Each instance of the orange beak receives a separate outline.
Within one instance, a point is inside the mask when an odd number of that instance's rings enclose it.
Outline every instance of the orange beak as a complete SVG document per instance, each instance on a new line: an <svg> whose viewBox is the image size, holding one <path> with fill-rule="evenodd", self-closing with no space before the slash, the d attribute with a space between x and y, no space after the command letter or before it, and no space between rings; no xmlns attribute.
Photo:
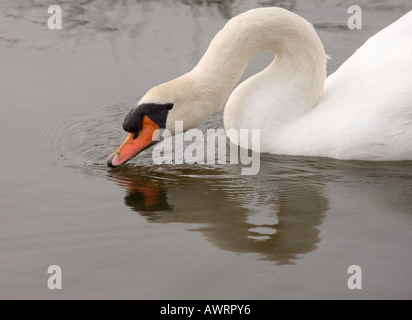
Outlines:
<svg viewBox="0 0 412 320"><path fill-rule="evenodd" d="M144 115L142 122L143 128L138 136L134 133L130 133L126 139L121 145L118 150L112 153L107 160L107 165L110 167L116 167L121 165L128 161L137 155L157 142L157 137L154 135L156 131L160 129L158 125L148 117Z"/></svg>

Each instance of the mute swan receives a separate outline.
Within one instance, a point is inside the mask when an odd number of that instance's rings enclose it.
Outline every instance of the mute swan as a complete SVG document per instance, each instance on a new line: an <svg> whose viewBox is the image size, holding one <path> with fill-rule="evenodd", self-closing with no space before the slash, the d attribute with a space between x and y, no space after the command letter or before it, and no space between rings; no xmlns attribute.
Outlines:
<svg viewBox="0 0 412 320"><path fill-rule="evenodd" d="M412 160L412 11L371 38L334 73L326 79L326 65L327 57L322 43L311 24L299 16L281 8L258 8L246 12L230 20L211 42L207 51L193 70L176 79L153 88L140 100L137 107L126 116L122 127L130 134L120 148L107 159L108 166L115 167L124 163L153 144L152 136L156 129L165 128L174 134L174 121L184 121L184 131L200 125L227 102L224 112L224 129L261 129L261 152L280 154L327 157L339 159L366 160ZM273 50L276 58L267 68L243 82L231 93L250 60L255 54L265 50Z"/></svg>

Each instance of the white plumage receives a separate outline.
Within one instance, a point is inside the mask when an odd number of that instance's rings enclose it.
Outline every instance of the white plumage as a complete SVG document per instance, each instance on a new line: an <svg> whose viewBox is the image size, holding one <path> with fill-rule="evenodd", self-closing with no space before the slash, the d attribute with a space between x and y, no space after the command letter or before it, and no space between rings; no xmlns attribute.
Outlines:
<svg viewBox="0 0 412 320"><path fill-rule="evenodd" d="M261 151L278 154L330 157L340 159L381 160L412 160L412 11L371 38L333 74L326 79L326 55L322 44L313 27L304 19L286 10L278 8L261 8L248 11L230 20L213 40L204 56L193 70L179 78L151 89L139 103L174 103L174 108L169 112L166 128L173 132L174 121L184 121L184 130L198 126L227 101L224 114L225 129L261 129ZM242 83L231 93L253 55L267 49L275 51L276 58L266 69Z"/></svg>

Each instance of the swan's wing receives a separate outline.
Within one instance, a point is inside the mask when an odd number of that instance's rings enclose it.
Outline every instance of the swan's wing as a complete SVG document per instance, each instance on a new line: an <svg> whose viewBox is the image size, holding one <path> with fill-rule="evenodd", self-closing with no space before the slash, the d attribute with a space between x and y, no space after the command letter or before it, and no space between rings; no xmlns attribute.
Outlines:
<svg viewBox="0 0 412 320"><path fill-rule="evenodd" d="M341 159L390 160L401 160L412 159L412 11L372 37L347 60L336 72L327 78L323 95L318 105L304 117L289 127L280 140L284 142L278 148L286 153L325 156Z"/></svg>
<svg viewBox="0 0 412 320"><path fill-rule="evenodd" d="M388 112L400 112L405 116L405 111L412 109L412 10L397 21L372 37L347 60L335 73L328 77L325 86L324 98L318 107L329 106L327 107L349 109L382 116Z"/></svg>

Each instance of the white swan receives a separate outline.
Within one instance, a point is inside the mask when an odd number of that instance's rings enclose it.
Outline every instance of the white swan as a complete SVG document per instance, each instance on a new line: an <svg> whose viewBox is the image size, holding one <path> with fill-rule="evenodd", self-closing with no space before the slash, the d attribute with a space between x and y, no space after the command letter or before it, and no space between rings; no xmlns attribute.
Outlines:
<svg viewBox="0 0 412 320"><path fill-rule="evenodd" d="M326 56L323 46L312 25L302 18L286 10L278 8L260 8L248 11L230 20L212 41L207 51L194 69L181 77L151 89L139 102L137 107L127 115L123 125L129 136L119 149L108 158L108 165L115 167L127 161L152 144L152 134L158 128L165 128L174 133L174 121L184 121L184 131L198 126L227 102L224 113L224 129L261 129L261 151L277 154L329 157L339 159L378 160L412 160L412 11L371 38L333 74L326 79ZM276 59L265 69L242 83L231 93L251 58L257 53L266 50L274 50Z"/></svg>

